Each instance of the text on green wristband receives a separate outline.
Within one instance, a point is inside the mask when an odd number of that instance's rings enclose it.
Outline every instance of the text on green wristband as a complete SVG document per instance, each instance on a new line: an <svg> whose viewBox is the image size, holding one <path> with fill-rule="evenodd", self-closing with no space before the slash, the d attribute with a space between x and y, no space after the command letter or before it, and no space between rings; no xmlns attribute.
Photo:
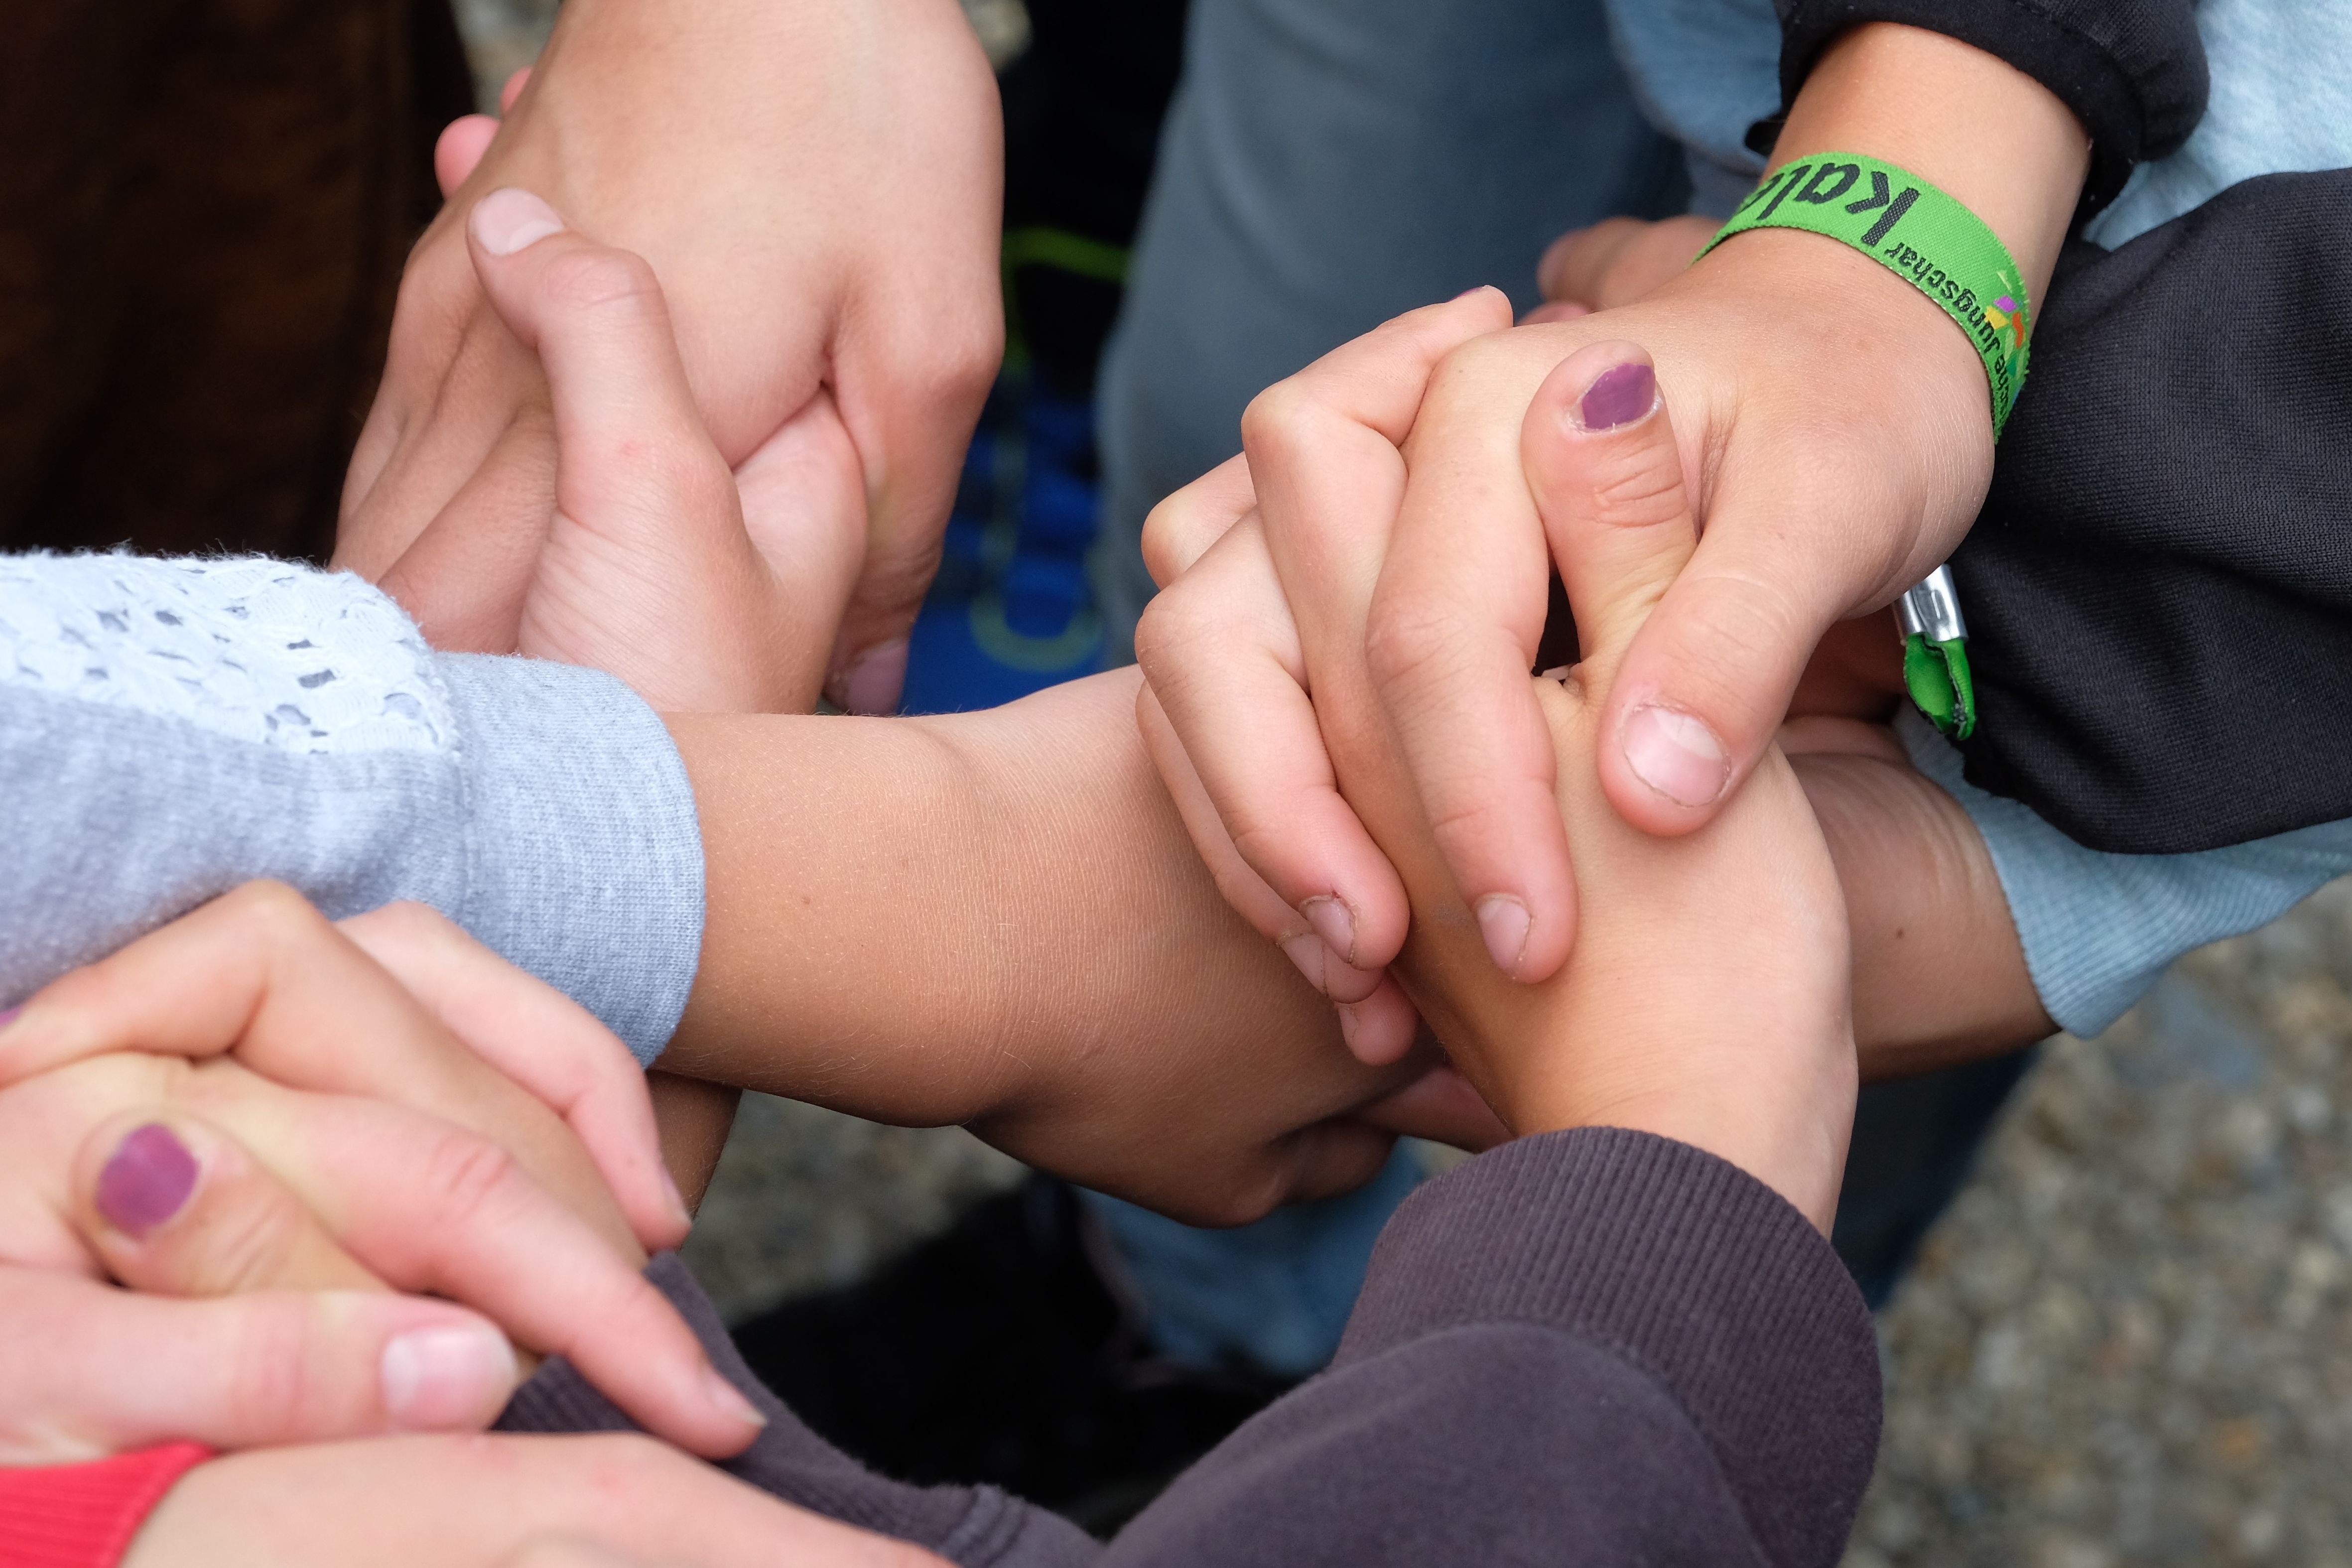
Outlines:
<svg viewBox="0 0 2352 1568"><path fill-rule="evenodd" d="M1894 165L1856 154L1833 153L1786 165L1748 195L1706 249L1737 233L1761 227L1790 227L1822 234L1870 255L1933 300L1968 334L1986 370L1996 438L2005 423L2027 369L2030 323L2022 275L1996 235L1956 199Z"/></svg>

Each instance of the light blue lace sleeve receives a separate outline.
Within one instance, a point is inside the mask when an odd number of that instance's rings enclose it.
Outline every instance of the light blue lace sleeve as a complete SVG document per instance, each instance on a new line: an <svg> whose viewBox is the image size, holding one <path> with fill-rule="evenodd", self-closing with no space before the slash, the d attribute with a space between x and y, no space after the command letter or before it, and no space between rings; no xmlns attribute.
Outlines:
<svg viewBox="0 0 2352 1568"><path fill-rule="evenodd" d="M704 865L691 789L664 725L625 686L599 672L521 659L436 654L396 605L360 579L267 559L160 560L122 555L0 557L0 976L3 1004L248 879L274 877L294 885L335 917L411 898L437 907L497 952L580 999L648 1061L674 1031L699 958Z"/></svg>

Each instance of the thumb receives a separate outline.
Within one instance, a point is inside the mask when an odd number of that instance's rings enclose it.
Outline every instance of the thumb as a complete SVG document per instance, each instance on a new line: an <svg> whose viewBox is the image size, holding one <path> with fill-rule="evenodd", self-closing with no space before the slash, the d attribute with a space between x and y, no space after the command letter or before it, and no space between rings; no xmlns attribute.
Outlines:
<svg viewBox="0 0 2352 1568"><path fill-rule="evenodd" d="M560 454L557 502L561 510L603 533L633 520L657 533L675 528L740 530L740 514L731 471L709 436L693 401L662 290L648 263L633 253L596 244L565 226L560 216L533 193L508 186L484 195L467 215L469 241L482 286L503 321L546 367ZM599 498L593 507L576 504L584 495Z"/></svg>
<svg viewBox="0 0 2352 1568"><path fill-rule="evenodd" d="M1811 497L1803 476L1768 468L1739 475L1737 489L1720 488L1704 535L1618 660L1601 721L1599 768L1604 792L1623 819L1650 834L1686 833L1708 822L1771 742L1808 661L1825 631L1841 616L1850 567L1826 555L1827 530L1785 527L1788 517L1832 516L1856 500ZM1738 504L1748 494L1770 498L1765 506Z"/></svg>
<svg viewBox="0 0 2352 1568"><path fill-rule="evenodd" d="M1590 344L1563 360L1538 389L1522 423L1522 463L1575 619L1581 659L1612 668L1693 554L1696 532L1679 449L1651 360L1640 346L1622 341Z"/></svg>

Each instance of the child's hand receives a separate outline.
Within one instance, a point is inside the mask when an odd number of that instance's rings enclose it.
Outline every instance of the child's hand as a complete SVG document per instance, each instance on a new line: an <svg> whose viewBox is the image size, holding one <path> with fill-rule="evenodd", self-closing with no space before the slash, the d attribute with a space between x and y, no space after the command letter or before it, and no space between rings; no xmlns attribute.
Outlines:
<svg viewBox="0 0 2352 1568"><path fill-rule="evenodd" d="M987 59L958 7L942 0L870 0L856 6L703 0L681 13L635 4L570 5L494 138L471 121L436 161L451 201L405 267L384 376L350 468L335 563L385 584L440 645L509 653L538 545L560 504L541 365L484 300L464 230L477 197L503 185L536 190L580 226L646 258L668 295L691 384L720 454L740 471L774 443L806 438L821 464L766 477L766 497L782 516L828 527L819 557L771 557L793 591L816 671L855 711L887 712L896 705L908 630L933 570L966 439L1002 357L1000 101ZM852 590L835 579L844 552Z"/></svg>
<svg viewBox="0 0 2352 1568"><path fill-rule="evenodd" d="M734 1453L753 1436L758 1422L712 1370L683 1322L639 1273L644 1242L674 1247L688 1223L662 1173L641 1080L620 1044L567 1000L495 959L429 912L398 905L336 928L282 886L254 883L43 989L0 1033L0 1260L165 1292L215 1296L256 1290L412 1290L468 1302L532 1351L565 1354L649 1426L702 1454ZM273 1369L266 1360L205 1385L222 1404L158 1404L147 1418L196 1415L199 1426L152 1435L249 1442L486 1421L502 1404L435 1397L406 1409L388 1363L380 1384L352 1367L275 1407L243 1408L236 1397ZM9 1370L63 1407L0 1401L11 1419L92 1446L135 1438L141 1404L119 1376L58 1382L37 1367ZM292 1373L320 1347L293 1338L277 1372ZM82 1342L135 1368L122 1346ZM463 1368L472 1391L498 1366ZM273 1310L298 1328L305 1313L280 1304Z"/></svg>
<svg viewBox="0 0 2352 1568"><path fill-rule="evenodd" d="M1832 1208L1855 1075L1846 1000L1847 945L1838 887L1821 834L1785 762L1768 750L1753 782L1710 827L1680 840L1656 840L1627 826L1605 805L1591 763L1610 689L1627 647L1688 559L1696 536L1671 426L1640 349L1600 344L1561 363L1529 407L1519 459L1559 559L1588 655L1568 685L1529 683L1539 743L1559 761L1557 800L1588 902L1586 928L1562 974L1540 987L1507 984L1486 958L1482 922L1459 894L1400 759L1363 654L1363 611L1293 633L1316 679L1316 714L1339 784L1412 894L1413 926L1400 965L1412 995L1460 1065L1515 1131L1607 1121L1669 1133L1726 1155L1773 1184L1825 1226ZM1226 531L1154 607L1190 637L1211 637L1221 625L1234 646L1264 646L1273 568L1263 529L1247 517ZM1332 356L1290 412L1322 395L1343 396L1368 425L1409 405L1410 354L1397 345L1409 328ZM1572 413L1586 383L1606 373L1638 385L1637 412L1606 432L1579 428ZM1379 542L1335 530L1320 535L1322 567L1340 581L1366 581ZM1259 492L1270 520L1291 500Z"/></svg>
<svg viewBox="0 0 2352 1568"><path fill-rule="evenodd" d="M1720 221L1694 215L1651 221L1616 216L1562 236L1547 249L1538 267L1538 283L1546 302L1522 318L1523 323L1571 319L1585 313L1618 308L1642 299L1685 270L1721 226Z"/></svg>
<svg viewBox="0 0 2352 1568"><path fill-rule="evenodd" d="M268 1449L217 1458L189 1471L150 1514L121 1560L124 1568L950 1568L944 1560L920 1548L787 1503L661 1442L632 1432L579 1436L415 1436Z"/></svg>
<svg viewBox="0 0 2352 1568"><path fill-rule="evenodd" d="M608 669L664 711L806 710L814 702L862 553L856 520L865 506L853 453L826 392L815 390L808 413L793 420L733 471L706 432L675 341L671 318L651 268L635 255L591 243L530 192L505 188L476 202L467 226L474 261L489 302L545 368L554 431L554 514L543 531L524 541L533 556L515 637L518 652Z"/></svg>
<svg viewBox="0 0 2352 1568"><path fill-rule="evenodd" d="M1327 398L1331 418L1311 423L1279 388L1261 397L1244 420L1244 443L1283 591L1311 646L1297 684L1321 696L1316 628L1369 594L1362 650L1447 862L1502 971L1527 982L1555 973L1572 945L1575 907L1567 842L1551 799L1553 761L1525 681L1545 620L1548 543L1519 469L1518 431L1530 397L1561 358L1602 340L1640 341L1679 413L1684 462L1706 530L1685 574L1625 651L1594 762L1608 797L1629 823L1655 834L1685 833L1713 817L1770 742L1815 645L1837 620L1885 602L1947 556L1975 514L1991 469L1991 433L1983 366L1939 307L1871 258L1811 234L1746 232L1622 310L1507 330L1499 298L1483 307L1494 325L1438 355L1424 398ZM2081 126L2056 98L2002 62L1940 35L1877 24L1853 30L1821 58L1793 108L1778 153L1864 147L1936 180L2003 237L2035 298L2048 279L2087 163ZM1291 910L1317 903L1351 964L1373 969L1392 954L1402 915L1367 838L1301 783L1297 759L1318 742L1292 705L1265 710L1245 737L1171 710L1177 732L1242 855ZM1594 423L1619 416L1613 389L1588 388ZM1206 645L1186 657L1212 666L1243 655ZM1375 548L1335 552L1339 537Z"/></svg>

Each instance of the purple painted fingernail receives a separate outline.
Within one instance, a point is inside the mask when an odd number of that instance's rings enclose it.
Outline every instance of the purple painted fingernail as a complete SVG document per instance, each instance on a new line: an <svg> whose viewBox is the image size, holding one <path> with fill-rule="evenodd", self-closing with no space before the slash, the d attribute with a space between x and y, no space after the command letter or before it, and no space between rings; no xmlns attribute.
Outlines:
<svg viewBox="0 0 2352 1568"><path fill-rule="evenodd" d="M115 1227L133 1238L141 1238L179 1213L195 1185L199 1168L194 1156L167 1126L152 1123L138 1128L125 1137L100 1173L95 1202L100 1214Z"/></svg>
<svg viewBox="0 0 2352 1568"><path fill-rule="evenodd" d="M0 1010L0 1029L4 1029L15 1021L23 1012L22 1005Z"/></svg>
<svg viewBox="0 0 2352 1568"><path fill-rule="evenodd" d="M1655 375L1651 364L1630 362L1609 369L1592 382L1577 405L1580 421L1585 430L1593 432L1605 431L1636 421L1648 414L1656 404Z"/></svg>

